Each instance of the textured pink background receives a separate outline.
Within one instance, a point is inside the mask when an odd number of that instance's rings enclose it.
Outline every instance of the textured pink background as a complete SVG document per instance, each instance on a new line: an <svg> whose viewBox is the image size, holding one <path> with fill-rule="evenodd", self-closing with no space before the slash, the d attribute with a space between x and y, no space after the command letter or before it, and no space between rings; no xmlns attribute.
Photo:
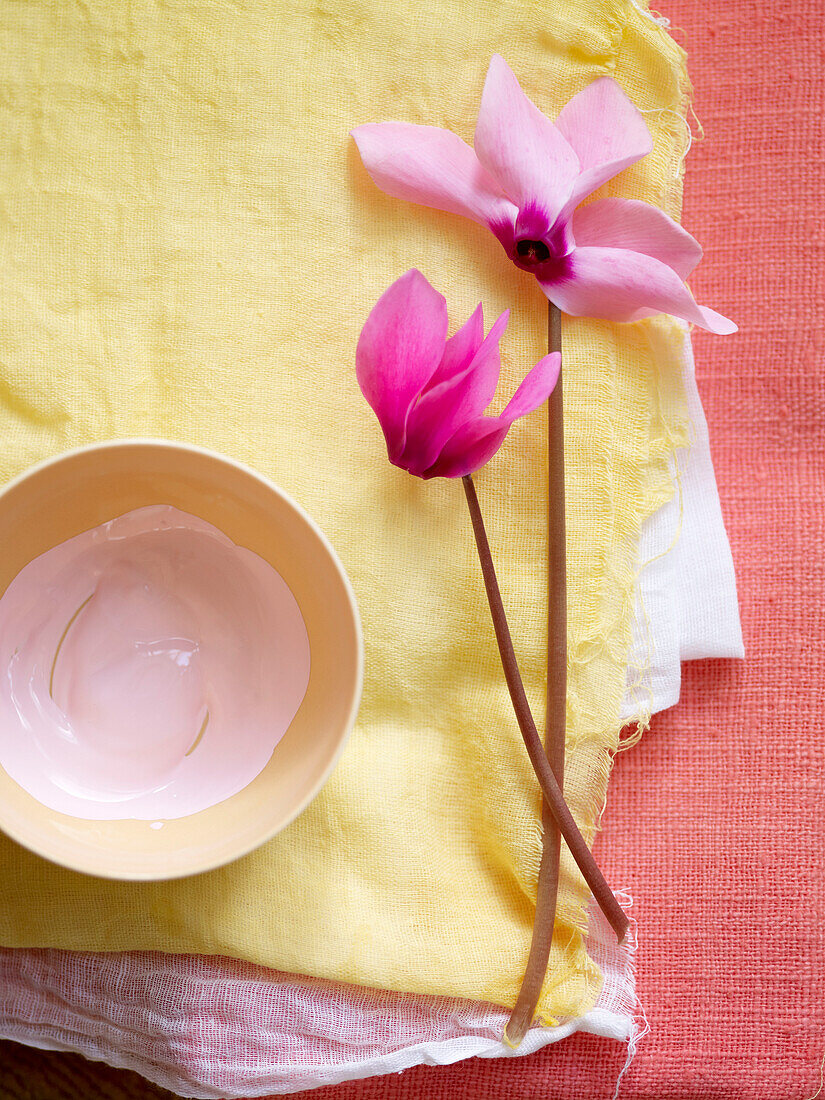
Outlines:
<svg viewBox="0 0 825 1100"><path fill-rule="evenodd" d="M735 338L694 337L699 383L707 412L720 490L738 573L747 663L705 662L686 667L680 707L658 718L642 743L617 761L598 854L611 883L631 889L641 929L637 984L652 1027L622 1084L621 1100L805 1100L817 1091L825 1045L825 831L823 827L825 759L825 584L823 566L825 478L825 312L822 271L825 260L823 90L825 39L822 0L661 0L689 54L696 108L706 135L688 157L684 221L705 245L706 257L693 283L699 300L738 320L742 330ZM313 1100L609 1100L624 1059L624 1046L578 1035L537 1055L511 1061L473 1061L446 1068L428 1068L312 1092ZM65 1095L79 1095L76 1081L121 1081L138 1097L157 1092L137 1078L77 1060L70 1061L16 1047L23 1070L11 1078L12 1096L53 1096L55 1087L41 1084L38 1058L57 1076L67 1067Z"/></svg>
<svg viewBox="0 0 825 1100"><path fill-rule="evenodd" d="M699 383L705 404L722 500L738 574L747 662L700 662L686 669L680 706L655 720L650 734L617 762L598 852L611 883L628 887L636 899L642 944L638 962L638 988L652 1026L622 1084L621 1100L803 1100L816 1092L825 1045L825 934L823 797L825 688L823 558L825 479L825 309L823 295L825 174L822 170L824 41L822 0L703 0L661 0L678 39L688 49L697 111L706 136L689 155L683 223L705 244L705 258L693 283L699 300L738 320L742 331L734 338L694 337ZM409 1070L403 1075L320 1090L316 1100L598 1100L610 1097L624 1058L623 1047L579 1035L528 1059Z"/></svg>

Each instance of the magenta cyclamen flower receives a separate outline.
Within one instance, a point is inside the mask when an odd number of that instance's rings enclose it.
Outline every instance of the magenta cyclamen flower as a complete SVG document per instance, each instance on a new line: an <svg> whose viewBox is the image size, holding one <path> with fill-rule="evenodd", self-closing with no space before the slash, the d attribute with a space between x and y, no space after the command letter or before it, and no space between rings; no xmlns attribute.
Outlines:
<svg viewBox="0 0 825 1100"><path fill-rule="evenodd" d="M581 202L605 182L649 153L653 145L644 119L616 82L607 76L595 80L566 104L554 125L525 95L504 59L495 54L490 63L477 120L473 150L454 133L439 128L395 122L363 125L352 131L364 164L377 185L390 195L465 216L491 229L515 265L535 275L548 299L569 315L598 317L613 321L634 321L664 311L717 333L734 333L737 325L695 301L683 281L698 264L703 251L695 239L659 209L636 199L606 198L579 208Z"/></svg>
<svg viewBox="0 0 825 1100"><path fill-rule="evenodd" d="M356 353L357 379L384 432L390 462L421 478L462 477L484 466L501 445L512 423L540 406L552 391L559 373L560 357L557 353L546 356L533 367L501 414L493 417L482 415L495 394L500 374L499 342L508 322L509 310L501 315L484 338L482 306L478 306L467 322L449 340L446 301L418 270L410 270L387 289L372 310L361 332Z"/></svg>

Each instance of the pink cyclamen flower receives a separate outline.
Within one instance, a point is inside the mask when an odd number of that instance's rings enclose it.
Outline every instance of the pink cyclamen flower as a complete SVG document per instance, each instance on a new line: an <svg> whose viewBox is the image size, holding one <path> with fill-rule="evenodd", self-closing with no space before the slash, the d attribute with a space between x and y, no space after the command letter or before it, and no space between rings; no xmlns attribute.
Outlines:
<svg viewBox="0 0 825 1100"><path fill-rule="evenodd" d="M560 357L556 352L543 358L531 369L500 416L482 415L495 394L500 374L499 342L508 322L509 310L502 314L484 337L482 306L478 306L466 323L449 340L446 302L419 271L412 269L391 285L374 306L361 332L356 353L357 378L363 394L374 411L384 432L390 462L421 478L466 476L483 466L500 447L512 423L542 405L552 391L559 375Z"/></svg>
<svg viewBox="0 0 825 1100"><path fill-rule="evenodd" d="M548 299L569 315L598 317L613 321L635 321L664 311L717 333L733 333L737 326L713 310L698 305L683 282L701 259L702 249L693 237L656 207L634 199L604 198L579 209L579 204L597 188L651 151L652 141L642 115L612 78L599 77L567 103L554 124L527 97L504 59L495 54L489 66L475 130L474 150L449 130L397 122L366 124L351 131L364 163L375 183L390 195L470 218L492 230L515 265L535 275Z"/></svg>

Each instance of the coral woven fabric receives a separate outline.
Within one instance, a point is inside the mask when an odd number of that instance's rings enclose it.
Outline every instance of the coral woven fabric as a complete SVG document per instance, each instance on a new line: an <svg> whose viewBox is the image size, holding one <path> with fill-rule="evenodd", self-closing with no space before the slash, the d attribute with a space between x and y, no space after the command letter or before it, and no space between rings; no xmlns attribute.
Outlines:
<svg viewBox="0 0 825 1100"><path fill-rule="evenodd" d="M817 160L823 146L823 24L819 0L761 3L751 0L670 0L662 5L683 33L706 141L695 145L688 160L684 223L706 243L706 260L693 283L699 296L738 320L743 332L728 342L696 335L696 358L727 526L735 556L748 657L744 666L710 661L685 667L680 707L654 720L652 731L617 763L597 852L613 881L632 887L642 925L637 984L652 1027L622 1083L621 1100L803 1100L817 1091L825 1037L822 786L825 665L821 549L825 532L822 374L824 321L821 267L821 205L825 182ZM312 1094L324 1100L610 1100L626 1049L589 1036L576 1036L524 1060L412 1069L401 1076L342 1085ZM40 1098L91 1095L90 1078L105 1095L161 1095L133 1077L77 1060L4 1046L0 1054L26 1067L17 1096L36 1082Z"/></svg>

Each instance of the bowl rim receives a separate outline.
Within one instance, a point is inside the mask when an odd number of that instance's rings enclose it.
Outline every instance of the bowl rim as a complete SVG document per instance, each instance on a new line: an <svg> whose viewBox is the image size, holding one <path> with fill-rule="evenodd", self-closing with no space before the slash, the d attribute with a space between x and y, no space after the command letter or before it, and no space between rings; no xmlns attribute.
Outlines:
<svg viewBox="0 0 825 1100"><path fill-rule="evenodd" d="M22 835L4 821L3 805L0 801L0 830L26 849L58 866L96 877L116 881L162 882L202 874L230 864L256 850L287 828L315 799L337 766L353 730L362 701L365 663L363 627L353 586L340 558L328 538L310 514L287 493L268 477L249 465L211 448L161 437L142 437L138 436L99 441L75 447L47 457L31 465L0 486L0 499L41 471L82 454L98 451L139 447L176 450L197 454L235 468L258 482L282 501L313 533L320 542L342 585L355 634L356 645L354 682L348 711L342 725L343 731L338 744L327 765L290 814L274 827L265 829L250 843L241 844L231 855L194 861L190 867L168 873L103 869L81 859L74 862L59 858Z"/></svg>

